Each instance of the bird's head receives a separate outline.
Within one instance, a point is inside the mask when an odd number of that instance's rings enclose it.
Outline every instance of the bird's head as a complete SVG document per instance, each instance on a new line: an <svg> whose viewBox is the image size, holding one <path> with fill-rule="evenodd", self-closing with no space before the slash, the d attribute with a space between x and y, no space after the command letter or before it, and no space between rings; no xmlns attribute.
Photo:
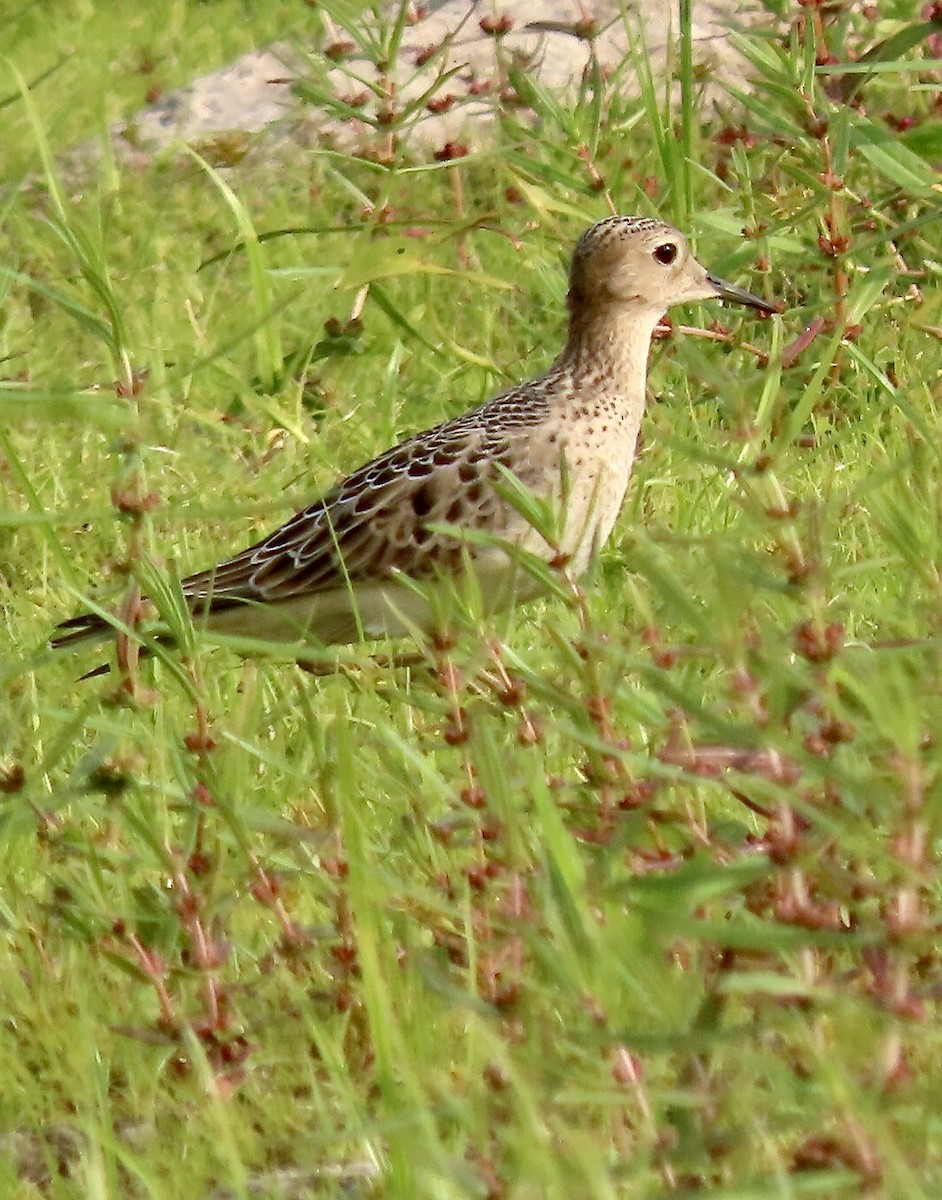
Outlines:
<svg viewBox="0 0 942 1200"><path fill-rule="evenodd" d="M616 304L662 315L670 306L691 301L719 298L743 304L767 314L776 311L775 307L756 296L709 273L694 257L683 234L665 223L649 218L614 216L597 222L582 235L575 249L570 272L569 303L573 312Z"/></svg>

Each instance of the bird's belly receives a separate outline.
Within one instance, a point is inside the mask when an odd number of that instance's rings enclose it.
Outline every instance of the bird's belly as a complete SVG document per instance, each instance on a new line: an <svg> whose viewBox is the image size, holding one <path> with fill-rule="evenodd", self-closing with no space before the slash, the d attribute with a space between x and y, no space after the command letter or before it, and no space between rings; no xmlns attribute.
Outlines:
<svg viewBox="0 0 942 1200"><path fill-rule="evenodd" d="M268 641L290 643L304 641L325 645L349 643L361 640L403 636L411 632L427 630L430 620L430 606L422 595L405 584L392 581L376 582L368 581L357 585L355 590L345 587L280 601L254 603L250 601L222 608L210 614L207 624L213 631Z"/></svg>
<svg viewBox="0 0 942 1200"><path fill-rule="evenodd" d="M558 551L565 560L569 573L577 578L585 572L593 555L608 540L620 512L629 482L637 432L628 437L613 438L606 445L595 448L583 448L578 455L571 454L556 500L559 508L561 537Z"/></svg>
<svg viewBox="0 0 942 1200"><path fill-rule="evenodd" d="M326 645L426 634L446 630L465 614L489 614L539 595L540 587L514 563L512 556L495 546L477 554L470 572L460 571L446 578L433 578L416 582L403 578L358 581L345 587L273 603L242 603L210 612L207 624L215 632L275 642L292 643L302 641Z"/></svg>

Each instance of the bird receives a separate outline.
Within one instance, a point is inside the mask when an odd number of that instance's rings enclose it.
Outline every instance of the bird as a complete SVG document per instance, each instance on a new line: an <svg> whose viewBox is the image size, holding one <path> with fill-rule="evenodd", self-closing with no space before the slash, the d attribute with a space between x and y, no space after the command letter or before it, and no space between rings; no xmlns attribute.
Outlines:
<svg viewBox="0 0 942 1200"><path fill-rule="evenodd" d="M495 610L540 593L539 573L519 569L527 555L578 580L611 533L626 495L646 399L647 358L655 328L670 306L717 299L741 304L768 316L778 307L716 276L699 263L682 233L657 218L618 215L596 221L581 235L572 254L567 294L568 332L561 353L542 375L504 390L483 404L410 437L360 467L267 536L228 559L182 580L182 592L197 627L274 642L302 642L326 646L436 632L435 589L470 573L487 606ZM84 613L59 623L49 645L57 649L115 634L113 625L101 613ZM552 532L534 516L528 497L558 517Z"/></svg>

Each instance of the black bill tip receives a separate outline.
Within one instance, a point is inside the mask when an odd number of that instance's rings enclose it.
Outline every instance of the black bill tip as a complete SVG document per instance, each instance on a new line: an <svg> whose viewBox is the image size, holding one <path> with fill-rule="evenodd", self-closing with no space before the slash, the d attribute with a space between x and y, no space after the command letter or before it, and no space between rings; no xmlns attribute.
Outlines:
<svg viewBox="0 0 942 1200"><path fill-rule="evenodd" d="M778 306L770 303L758 297L744 289L729 283L711 274L707 274L708 281L716 290L717 297L724 300L745 305L765 314L772 314L779 311Z"/></svg>

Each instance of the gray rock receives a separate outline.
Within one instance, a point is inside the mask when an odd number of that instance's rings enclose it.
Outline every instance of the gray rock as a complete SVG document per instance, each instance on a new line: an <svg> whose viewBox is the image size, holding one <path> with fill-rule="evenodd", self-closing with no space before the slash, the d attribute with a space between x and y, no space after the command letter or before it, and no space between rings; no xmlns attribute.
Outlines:
<svg viewBox="0 0 942 1200"><path fill-rule="evenodd" d="M624 61L634 33L642 34L654 73L662 78L669 65L674 0L642 0L637 13L624 18L616 0L577 5L565 0L527 0L523 3L468 3L464 0L432 0L425 8L415 7L404 30L395 63L378 66L363 55L343 28L329 30L321 51L306 55L284 44L256 51L147 107L113 131L118 149L152 152L180 140L191 143L233 134L254 134L278 125L286 135L329 140L346 148L382 148L394 133L420 152L439 150L449 142L479 140L497 105L515 103L510 75L517 69L563 96L571 94L594 54L601 68L611 71ZM727 37L730 26L743 23L750 9L735 0L698 0L694 7L695 60L705 79L741 82L741 65ZM369 32L371 17L365 16L363 29ZM398 9L390 5L390 21Z"/></svg>

